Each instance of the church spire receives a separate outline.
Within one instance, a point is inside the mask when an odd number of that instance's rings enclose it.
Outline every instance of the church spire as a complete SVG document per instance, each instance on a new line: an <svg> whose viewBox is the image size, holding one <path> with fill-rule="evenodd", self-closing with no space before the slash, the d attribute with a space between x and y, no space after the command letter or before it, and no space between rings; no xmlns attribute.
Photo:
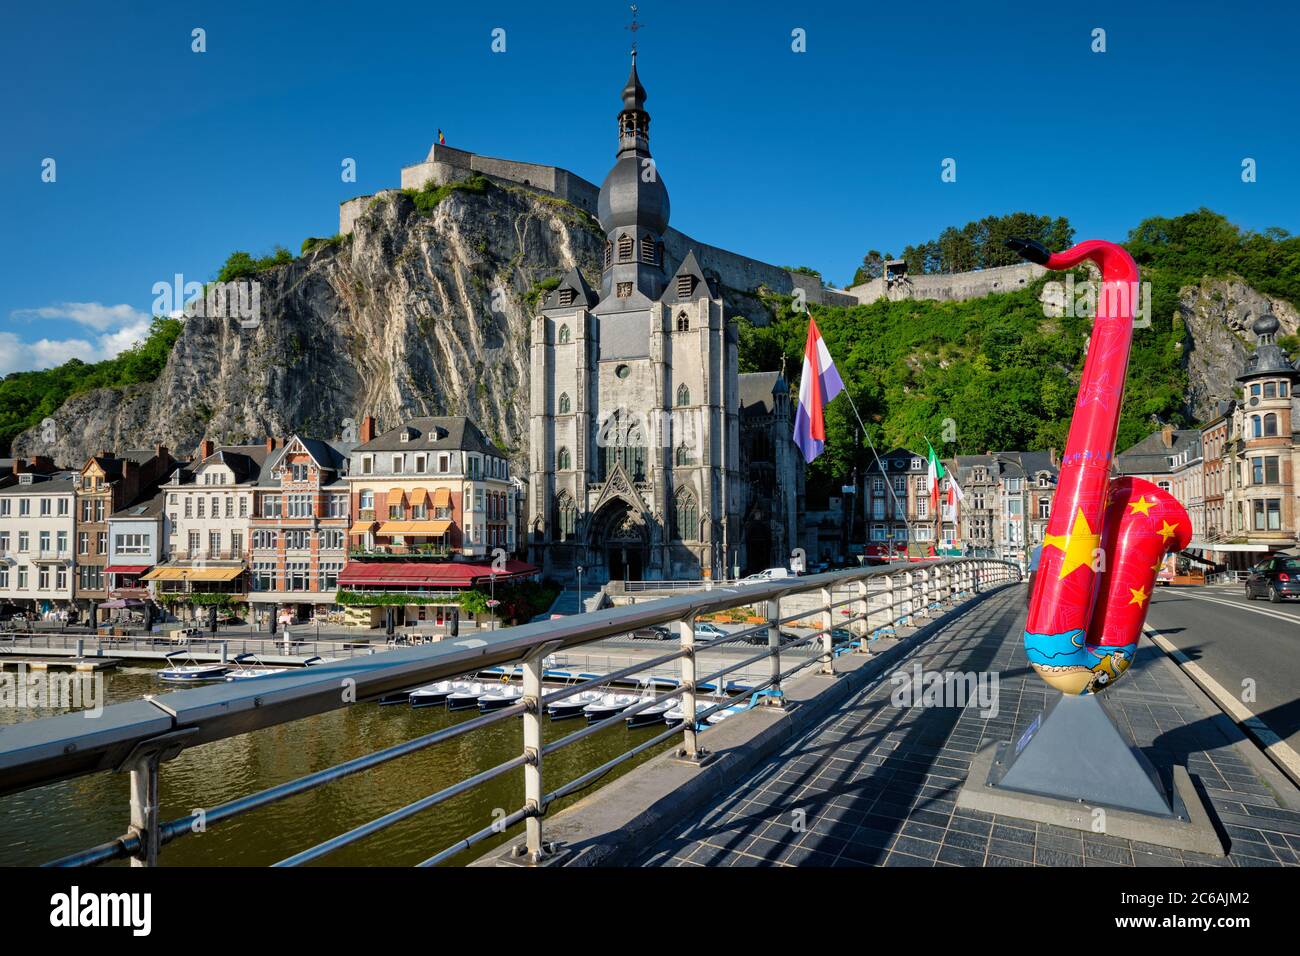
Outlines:
<svg viewBox="0 0 1300 956"><path fill-rule="evenodd" d="M648 94L639 79L636 66L636 51L633 49L630 75L622 93L622 101L623 107L618 117L619 129L619 156L628 151L641 153L645 156L649 157L649 114L643 109Z"/></svg>

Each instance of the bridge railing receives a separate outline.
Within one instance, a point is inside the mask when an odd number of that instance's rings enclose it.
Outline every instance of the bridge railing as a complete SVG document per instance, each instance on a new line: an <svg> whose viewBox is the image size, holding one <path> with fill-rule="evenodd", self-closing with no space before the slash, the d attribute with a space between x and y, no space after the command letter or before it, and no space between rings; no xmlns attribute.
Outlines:
<svg viewBox="0 0 1300 956"><path fill-rule="evenodd" d="M517 718L522 721L523 751L510 759L280 861L287 867L313 861L521 767L525 773L522 802L513 812L429 856L421 865L436 865L523 822L525 839L514 851L531 862L542 862L552 849L543 839L543 818L549 805L587 786L618 765L680 736L679 756L700 763L708 756L700 741L712 715L739 704L783 706L782 685L800 670L813 666L830 675L837 653L869 653L868 638L886 629L942 616L985 590L1019 580L1020 571L1012 562L958 557L919 564L857 569L697 592L409 648L397 649L252 679L185 690L106 707L96 721L74 713L13 725L0 738L0 796L91 773L129 773L129 824L125 833L108 842L57 860L50 865L86 866L127 858L135 865L155 865L162 847L176 839L421 750ZM409 690L430 683L522 661L521 700L469 720L207 809L163 822L157 795L161 765L188 748ZM681 644L663 654L557 689L543 687L545 660L552 654L646 627L677 623ZM547 757L646 709L670 701L679 701L682 720L568 782L547 791L542 773ZM634 705L544 745L541 727L548 708L577 694L613 684L680 660L681 682L661 693L648 689ZM705 640L700 638L700 616L747 606L763 609L763 622ZM761 648L702 675L699 654L706 649L765 637ZM739 690L725 678L766 658L767 679ZM781 627L815 618L815 633L791 640ZM781 601L812 594L816 605L783 615ZM801 645L816 649L792 665L782 653ZM720 700L701 700L701 689L711 684ZM835 633L844 625L860 637L854 643Z"/></svg>

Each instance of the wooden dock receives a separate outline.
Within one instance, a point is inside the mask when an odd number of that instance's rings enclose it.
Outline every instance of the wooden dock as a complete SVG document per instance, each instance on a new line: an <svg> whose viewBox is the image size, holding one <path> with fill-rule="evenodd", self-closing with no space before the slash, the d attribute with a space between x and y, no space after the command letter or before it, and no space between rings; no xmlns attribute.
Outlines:
<svg viewBox="0 0 1300 956"><path fill-rule="evenodd" d="M16 658L4 654L0 658L0 670L8 669L37 671L64 670L79 672L98 672L115 669L124 662L119 658L96 657L25 658Z"/></svg>

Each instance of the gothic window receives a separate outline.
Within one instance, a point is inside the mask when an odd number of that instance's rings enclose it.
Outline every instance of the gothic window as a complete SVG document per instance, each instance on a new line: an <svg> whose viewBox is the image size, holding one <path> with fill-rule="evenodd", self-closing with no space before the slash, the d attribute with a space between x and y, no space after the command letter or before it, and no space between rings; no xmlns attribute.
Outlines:
<svg viewBox="0 0 1300 956"><path fill-rule="evenodd" d="M640 250L641 262L654 265L656 252L655 241L649 233L645 233L641 241Z"/></svg>
<svg viewBox="0 0 1300 956"><path fill-rule="evenodd" d="M1269 437L1278 435L1278 418L1276 414L1270 413L1264 416L1263 427L1264 436Z"/></svg>
<svg viewBox="0 0 1300 956"><path fill-rule="evenodd" d="M676 466L689 466L694 463L688 447L685 443L677 447L675 456Z"/></svg>
<svg viewBox="0 0 1300 956"><path fill-rule="evenodd" d="M573 501L567 494L562 492L557 498L556 505L556 522L559 540L564 541L574 540L576 536L577 509Z"/></svg>
<svg viewBox="0 0 1300 956"><path fill-rule="evenodd" d="M570 331L567 324L563 324L559 331L558 340L558 344L568 344L570 341Z"/></svg>
<svg viewBox="0 0 1300 956"><path fill-rule="evenodd" d="M557 470L562 471L566 471L571 469L571 457L568 449L562 446L557 455Z"/></svg>
<svg viewBox="0 0 1300 956"><path fill-rule="evenodd" d="M676 396L676 405L681 406L686 406L690 404L690 395L689 390L685 384L681 384L678 389Z"/></svg>
<svg viewBox="0 0 1300 956"><path fill-rule="evenodd" d="M571 407L570 399L567 392L561 394L559 398L558 407L559 414L566 414L570 413Z"/></svg>
<svg viewBox="0 0 1300 956"><path fill-rule="evenodd" d="M624 233L617 239L619 261L624 262L631 261L633 255L634 245L634 239L630 234Z"/></svg>
<svg viewBox="0 0 1300 956"><path fill-rule="evenodd" d="M684 332L689 331L690 325L689 315L684 311L683 311L678 314L676 321L676 330L679 332Z"/></svg>
<svg viewBox="0 0 1300 956"><path fill-rule="evenodd" d="M695 277L691 275L687 274L678 276L676 280L676 290L679 298L686 298L691 296L694 289Z"/></svg>
<svg viewBox="0 0 1300 956"><path fill-rule="evenodd" d="M628 298L632 296L633 282L617 282L616 293L617 297L622 298Z"/></svg>
<svg viewBox="0 0 1300 956"><path fill-rule="evenodd" d="M601 422L596 441L602 452L600 459L600 480L605 481L618 463L622 465L634 481L645 481L645 450L646 442L639 419L624 409L616 409Z"/></svg>
<svg viewBox="0 0 1300 956"><path fill-rule="evenodd" d="M684 540L697 540L699 533L698 511L693 495L688 491L682 490L675 496L675 537Z"/></svg>
<svg viewBox="0 0 1300 956"><path fill-rule="evenodd" d="M604 266L607 270L612 264L613 258L613 242L607 241L604 248Z"/></svg>

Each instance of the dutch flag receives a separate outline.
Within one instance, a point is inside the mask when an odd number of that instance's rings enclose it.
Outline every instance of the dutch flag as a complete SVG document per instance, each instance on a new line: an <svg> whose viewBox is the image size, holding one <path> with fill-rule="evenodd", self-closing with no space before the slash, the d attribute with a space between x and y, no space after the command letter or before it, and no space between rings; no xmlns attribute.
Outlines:
<svg viewBox="0 0 1300 956"><path fill-rule="evenodd" d="M824 451L826 437L824 417L824 408L843 388L843 384L814 320L810 317L793 438L794 442L801 450L808 464Z"/></svg>

